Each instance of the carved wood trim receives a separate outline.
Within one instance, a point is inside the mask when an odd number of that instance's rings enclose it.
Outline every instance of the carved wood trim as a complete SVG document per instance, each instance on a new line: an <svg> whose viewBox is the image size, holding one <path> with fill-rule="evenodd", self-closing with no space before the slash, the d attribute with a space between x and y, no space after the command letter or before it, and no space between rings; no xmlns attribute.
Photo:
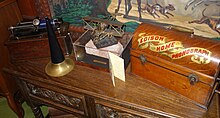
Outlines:
<svg viewBox="0 0 220 118"><path fill-rule="evenodd" d="M103 118L101 117L106 118L142 118L142 117L128 113L114 109L100 104L96 104L96 110L98 117Z"/></svg>
<svg viewBox="0 0 220 118"><path fill-rule="evenodd" d="M105 117L110 118L114 117L125 118L157 118L167 118L168 115L165 114L161 112L157 112L149 109L150 110L144 109L146 110L142 110L136 107L132 106L128 106L124 104L116 103L108 101L97 100L96 98L95 102L95 106L97 114L97 116Z"/></svg>
<svg viewBox="0 0 220 118"><path fill-rule="evenodd" d="M57 93L53 91L38 87L32 84L28 83L27 82L27 86L29 90L30 94L40 97L46 98L56 102L64 105L67 106L83 111L83 101L81 99L69 96L63 95L65 94Z"/></svg>

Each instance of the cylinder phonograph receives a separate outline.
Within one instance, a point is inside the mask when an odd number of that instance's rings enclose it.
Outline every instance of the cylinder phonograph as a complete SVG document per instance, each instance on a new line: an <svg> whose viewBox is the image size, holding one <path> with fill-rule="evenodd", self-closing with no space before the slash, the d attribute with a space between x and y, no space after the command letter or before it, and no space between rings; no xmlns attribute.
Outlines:
<svg viewBox="0 0 220 118"><path fill-rule="evenodd" d="M44 33L46 33L46 21L47 20L43 19L36 18L31 21L21 22L17 23L17 25L15 26L11 26L8 28L11 33L11 37L14 39L24 39L36 37L43 37ZM62 18L58 18L56 19L51 19L50 23L51 23L53 29L55 30L59 30L59 29L64 22L63 22Z"/></svg>
<svg viewBox="0 0 220 118"><path fill-rule="evenodd" d="M50 20L49 18L45 18L46 22L46 26L47 30L49 43L51 56L51 61L47 64L45 68L45 72L49 75L54 77L58 77L63 76L67 74L74 68L74 64L73 60L69 58L65 58L62 51L58 41L56 37L55 33L51 25Z"/></svg>

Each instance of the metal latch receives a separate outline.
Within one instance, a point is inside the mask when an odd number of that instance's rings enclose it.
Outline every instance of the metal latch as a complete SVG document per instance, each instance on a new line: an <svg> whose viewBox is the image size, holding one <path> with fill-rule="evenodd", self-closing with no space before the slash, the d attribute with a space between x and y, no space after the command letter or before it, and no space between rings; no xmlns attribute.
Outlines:
<svg viewBox="0 0 220 118"><path fill-rule="evenodd" d="M139 56L139 58L142 64L145 64L147 61L146 57L142 54Z"/></svg>
<svg viewBox="0 0 220 118"><path fill-rule="evenodd" d="M194 30L189 28L179 26L173 25L169 25L171 26L165 26L166 29L173 29L178 30L183 32L187 32L191 34L191 38L193 38L194 34Z"/></svg>
<svg viewBox="0 0 220 118"><path fill-rule="evenodd" d="M195 74L190 74L188 77L191 85L196 85L194 84L198 83L199 79L199 77Z"/></svg>
<svg viewBox="0 0 220 118"><path fill-rule="evenodd" d="M219 62L217 69L217 70L215 74L216 82L215 91L213 92L220 94L219 86L220 84L219 85L220 80L219 75L220 77L219 73L220 75L220 64Z"/></svg>
<svg viewBox="0 0 220 118"><path fill-rule="evenodd" d="M217 90L219 86L219 84L220 78L217 78L216 87L213 89L215 89L215 93L216 93L220 94L220 90Z"/></svg>

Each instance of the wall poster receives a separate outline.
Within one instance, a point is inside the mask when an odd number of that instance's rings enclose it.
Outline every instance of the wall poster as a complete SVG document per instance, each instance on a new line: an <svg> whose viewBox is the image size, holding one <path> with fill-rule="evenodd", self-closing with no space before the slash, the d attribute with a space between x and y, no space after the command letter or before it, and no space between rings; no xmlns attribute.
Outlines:
<svg viewBox="0 0 220 118"><path fill-rule="evenodd" d="M168 24L180 26L195 30L194 31L195 35L200 35L206 37L220 39L220 0L48 0L52 17L62 17L65 21L69 22L73 25L77 25L78 26L82 25L82 17L89 16L101 18L105 18L110 15L116 18L117 20L126 24L129 31L134 31L137 26L142 22L147 22L163 24Z"/></svg>

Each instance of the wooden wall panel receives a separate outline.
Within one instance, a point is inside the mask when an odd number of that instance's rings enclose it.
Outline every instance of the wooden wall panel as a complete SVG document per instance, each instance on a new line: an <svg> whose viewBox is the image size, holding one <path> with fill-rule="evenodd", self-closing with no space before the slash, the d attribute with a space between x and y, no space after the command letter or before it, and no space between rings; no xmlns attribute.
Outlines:
<svg viewBox="0 0 220 118"><path fill-rule="evenodd" d="M23 117L23 111L19 108L21 108L21 104L18 105L14 100L14 96L18 89L15 82L11 79L6 78L8 79L3 78L1 71L3 67L4 66L8 63L9 59L8 52L6 46L4 46L4 42L9 39L8 38L10 34L10 32L7 28L13 25L16 25L16 23L22 20L22 15L21 17L20 11L16 2L16 0L5 0L1 2L0 3L0 43L0 95L1 95L7 98L9 106L18 116L19 117Z"/></svg>
<svg viewBox="0 0 220 118"><path fill-rule="evenodd" d="M9 32L8 27L13 26L11 25L16 25L16 23L22 20L22 17L20 11L16 2L16 0L6 0L2 2L0 2L0 33L0 69L2 69L2 68L8 61L9 60L8 55L7 49L4 45L4 43L8 38L10 34L10 30Z"/></svg>
<svg viewBox="0 0 220 118"><path fill-rule="evenodd" d="M24 19L34 19L37 15L38 17L37 13L37 10L35 6L35 1L33 0L17 0L18 4L21 14Z"/></svg>

